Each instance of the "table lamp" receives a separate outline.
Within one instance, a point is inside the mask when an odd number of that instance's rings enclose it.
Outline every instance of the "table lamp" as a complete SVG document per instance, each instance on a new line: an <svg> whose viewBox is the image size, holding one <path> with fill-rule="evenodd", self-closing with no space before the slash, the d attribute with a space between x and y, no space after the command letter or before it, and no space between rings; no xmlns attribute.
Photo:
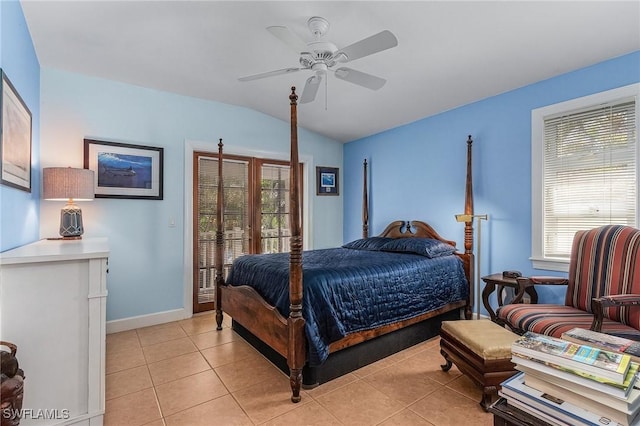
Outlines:
<svg viewBox="0 0 640 426"><path fill-rule="evenodd" d="M43 169L43 186L42 197L46 200L67 201L67 204L62 208L60 216L60 226L59 233L63 239L80 239L84 231L81 210L73 201L89 201L94 199L94 173L92 170L67 167L52 167Z"/></svg>

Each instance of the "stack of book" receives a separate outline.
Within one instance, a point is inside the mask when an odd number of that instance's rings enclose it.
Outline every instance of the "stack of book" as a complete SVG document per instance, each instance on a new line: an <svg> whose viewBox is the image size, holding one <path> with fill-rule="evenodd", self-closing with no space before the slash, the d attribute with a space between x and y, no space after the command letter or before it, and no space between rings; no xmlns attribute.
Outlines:
<svg viewBox="0 0 640 426"><path fill-rule="evenodd" d="M510 405L532 414L552 425L640 425L640 390L636 382L639 365L628 354L610 351L588 345L528 332L515 341L512 346L512 361L520 372L503 382L500 393Z"/></svg>

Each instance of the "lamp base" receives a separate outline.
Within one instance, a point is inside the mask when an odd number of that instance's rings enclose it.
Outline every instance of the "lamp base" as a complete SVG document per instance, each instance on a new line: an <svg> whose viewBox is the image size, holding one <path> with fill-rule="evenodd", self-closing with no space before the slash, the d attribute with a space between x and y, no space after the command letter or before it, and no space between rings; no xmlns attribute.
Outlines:
<svg viewBox="0 0 640 426"><path fill-rule="evenodd" d="M59 234L65 239L79 239L84 232L83 226L81 209L77 205L69 203L61 210Z"/></svg>

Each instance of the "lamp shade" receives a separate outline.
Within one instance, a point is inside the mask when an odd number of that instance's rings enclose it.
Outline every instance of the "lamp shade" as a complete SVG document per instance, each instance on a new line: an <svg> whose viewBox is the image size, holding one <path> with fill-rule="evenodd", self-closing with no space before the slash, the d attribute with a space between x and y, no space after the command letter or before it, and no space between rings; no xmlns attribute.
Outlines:
<svg viewBox="0 0 640 426"><path fill-rule="evenodd" d="M43 185L42 198L48 200L67 200L72 199L76 201L85 201L94 199L94 171L87 169L82 169L67 167L52 167L43 169Z"/></svg>

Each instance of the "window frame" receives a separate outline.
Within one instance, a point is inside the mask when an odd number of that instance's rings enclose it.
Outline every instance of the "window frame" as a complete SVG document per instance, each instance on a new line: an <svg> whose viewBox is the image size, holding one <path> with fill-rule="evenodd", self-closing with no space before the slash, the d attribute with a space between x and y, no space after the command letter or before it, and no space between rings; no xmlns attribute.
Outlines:
<svg viewBox="0 0 640 426"><path fill-rule="evenodd" d="M208 207L204 213L201 207L201 190L217 191L217 182L204 186L201 174L203 160L214 162L213 167L207 169L217 180L219 158L218 153L194 149L192 153L192 211L193 215L192 244L192 288L192 309L194 313L209 311L214 309L213 293L201 300L200 287L204 273L205 285L208 290L214 289L214 257L215 238L211 235L205 240L201 239L201 219L203 215L207 217L217 217L216 197L207 203ZM276 167L284 169L286 177L290 178L290 161L285 160L224 153L222 157L225 198L228 202L228 192L236 186L228 186L230 165L238 163L246 174L244 185L238 187L242 192L246 208L240 208L239 213L243 218L240 242L242 253L247 254L262 253L263 240L261 222L263 210L262 193L263 167ZM298 177L301 217L305 218L304 203L304 192L305 184L304 163L301 162ZM230 262L225 256L222 274L226 277L233 261L238 256L233 256ZM222 215L228 225L229 216L234 216L233 211L228 211L226 204ZM215 234L216 228L206 230L206 234ZM290 187L286 195L288 201L290 198ZM225 240L225 252L230 248L226 246L229 240ZM230 230L225 226L225 234ZM204 255L205 265L201 264ZM289 252L288 247L282 252ZM287 211L286 216L293 212Z"/></svg>
<svg viewBox="0 0 640 426"><path fill-rule="evenodd" d="M640 134L640 82L629 85L570 100L550 105L532 110L531 117L531 179L532 221L531 226L531 260L534 269L568 272L569 266L569 259L563 258L544 257L544 184L543 180L544 160L544 130L546 118L564 113L569 114L596 108L601 105L635 100L636 120L636 139ZM636 224L639 223L640 209L640 186L636 178ZM640 141L636 140L636 173L640 178Z"/></svg>
<svg viewBox="0 0 640 426"><path fill-rule="evenodd" d="M262 253L262 240L263 238L261 234L262 216L263 211L262 206L261 188L262 172L263 167L268 166L287 167L287 173L289 173L291 168L291 161L255 157L251 157L253 165L253 176L252 187L254 190L252 205L259 207L254 213L252 219L252 253ZM301 229L304 229L304 219L305 215L304 204L304 192L305 176L304 172L305 166L303 162L300 162L298 181L299 187L298 192L300 201L301 217ZM292 212L286 212L287 216ZM290 195L287 191L287 197ZM304 238L304 231L302 235Z"/></svg>

